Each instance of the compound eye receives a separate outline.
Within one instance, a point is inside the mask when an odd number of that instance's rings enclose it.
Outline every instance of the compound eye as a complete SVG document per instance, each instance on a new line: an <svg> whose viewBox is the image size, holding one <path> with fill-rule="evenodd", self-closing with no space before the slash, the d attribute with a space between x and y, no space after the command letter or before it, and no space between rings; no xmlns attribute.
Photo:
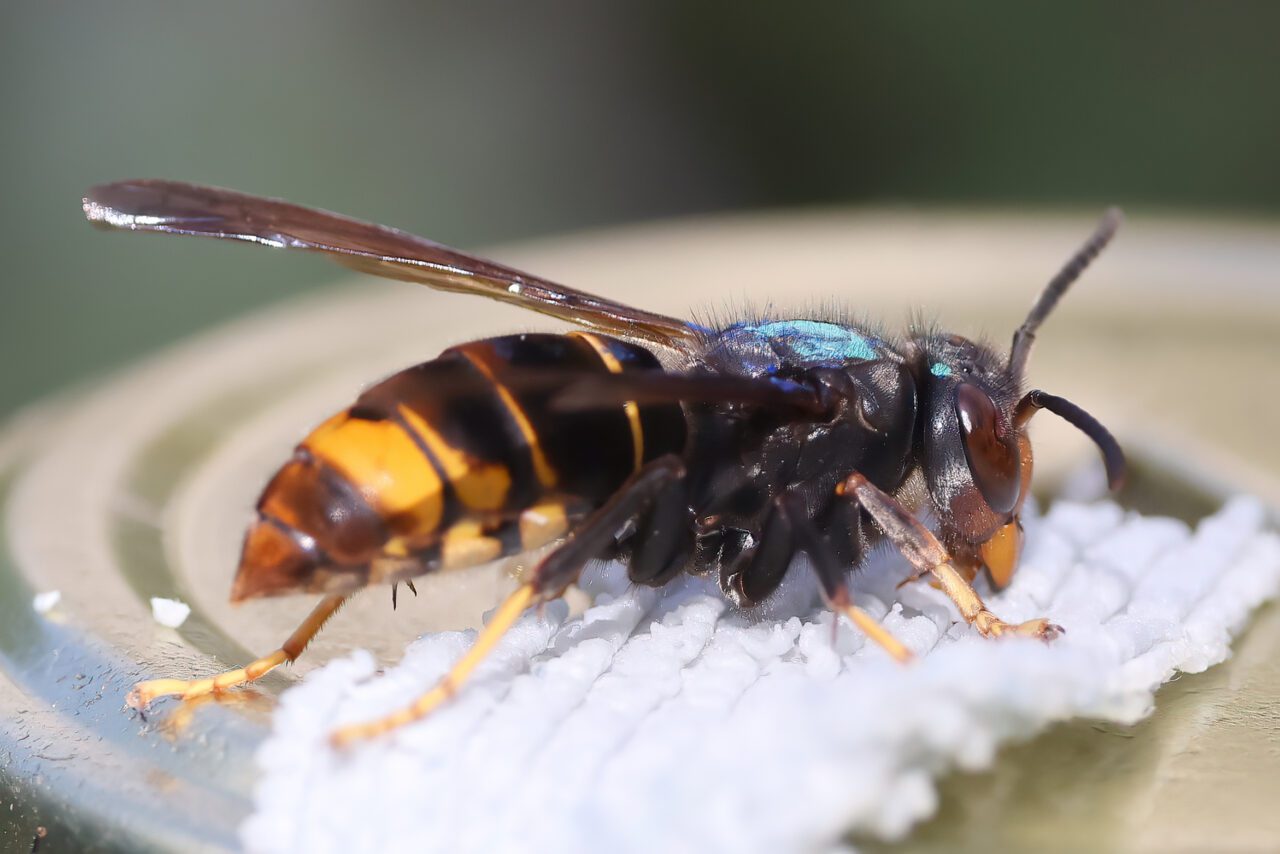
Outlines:
<svg viewBox="0 0 1280 854"><path fill-rule="evenodd" d="M1020 470L1020 456L1016 440L1000 424L997 410L991 398L977 386L962 382L956 389L955 405L966 458L975 484L992 511L1001 514L1008 514L1016 507L1021 485Z"/></svg>

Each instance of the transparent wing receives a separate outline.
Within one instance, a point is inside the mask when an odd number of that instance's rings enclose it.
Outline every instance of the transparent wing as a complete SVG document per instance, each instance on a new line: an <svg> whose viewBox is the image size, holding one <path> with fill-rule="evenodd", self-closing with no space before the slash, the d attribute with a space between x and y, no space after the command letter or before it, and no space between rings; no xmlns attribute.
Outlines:
<svg viewBox="0 0 1280 854"><path fill-rule="evenodd" d="M439 290L482 295L566 320L591 329L683 349L698 341L699 329L684 321L616 303L509 268L389 227L364 222L329 212L223 189L155 179L141 179L101 185L90 189L82 202L86 218L100 227L241 240L268 246L322 252L351 268L385 277L421 283Z"/></svg>

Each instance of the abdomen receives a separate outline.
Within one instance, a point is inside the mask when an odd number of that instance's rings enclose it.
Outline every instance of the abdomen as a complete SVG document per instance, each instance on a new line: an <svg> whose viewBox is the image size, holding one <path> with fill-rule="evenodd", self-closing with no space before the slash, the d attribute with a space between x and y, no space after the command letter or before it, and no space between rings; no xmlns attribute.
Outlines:
<svg viewBox="0 0 1280 854"><path fill-rule="evenodd" d="M683 452L686 427L678 404L628 404L564 411L550 405L563 384L528 379L586 372L607 374L662 370L653 354L639 346L588 332L565 335L532 334L487 339L450 348L433 360L400 372L366 391L350 409L333 417L307 436L268 485L258 504L258 518L248 532L232 599L306 591L341 591L378 581L393 581L435 570L473 565L537 547L565 534L580 517L605 501L637 468L661 455Z"/></svg>

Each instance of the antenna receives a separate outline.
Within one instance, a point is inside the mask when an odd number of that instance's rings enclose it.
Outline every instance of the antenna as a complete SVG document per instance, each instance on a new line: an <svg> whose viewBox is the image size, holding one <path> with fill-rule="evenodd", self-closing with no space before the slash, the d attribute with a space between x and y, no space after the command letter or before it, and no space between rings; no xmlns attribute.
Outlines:
<svg viewBox="0 0 1280 854"><path fill-rule="evenodd" d="M1034 343L1036 332L1041 324L1053 310L1064 294L1114 237L1124 217L1119 208L1113 207L1107 210L1093 233L1050 281L1040 294L1027 317L1015 334L1009 359L1009 367L1013 376L1021 379Z"/></svg>
<svg viewBox="0 0 1280 854"><path fill-rule="evenodd" d="M1044 409L1060 417L1080 430L1094 442L1102 454L1107 474L1109 488L1114 492L1119 490L1126 480L1127 464L1122 448L1111 433L1091 415L1069 400L1038 390L1032 390L1023 397L1015 409L1014 423L1020 427L1038 410Z"/></svg>

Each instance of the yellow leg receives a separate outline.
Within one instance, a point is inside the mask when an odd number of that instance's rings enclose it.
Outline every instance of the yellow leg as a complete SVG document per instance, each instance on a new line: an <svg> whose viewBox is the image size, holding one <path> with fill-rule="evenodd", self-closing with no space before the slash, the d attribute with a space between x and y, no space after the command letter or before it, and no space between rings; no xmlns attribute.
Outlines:
<svg viewBox="0 0 1280 854"><path fill-rule="evenodd" d="M962 578L970 584L977 578L979 568L978 564L962 564L958 570ZM915 570L905 579L898 584L896 589L901 589L920 580L932 572L927 569ZM929 583L933 588L941 590L943 585L935 578Z"/></svg>
<svg viewBox="0 0 1280 854"><path fill-rule="evenodd" d="M989 611L975 590L950 561L943 561L933 566L930 571L935 575L942 589L956 605L968 623L973 624L984 637L998 637L1005 634L1012 634L1050 640L1058 636L1063 630L1043 617L1018 624L1005 623Z"/></svg>
<svg viewBox="0 0 1280 854"><path fill-rule="evenodd" d="M281 664L294 661L351 594L326 596L279 649L242 667L207 678L195 680L159 679L141 682L134 686L126 699L127 704L134 709L145 710L155 699L166 696L177 696L185 700L209 694L221 693L233 687L255 681Z"/></svg>
<svg viewBox="0 0 1280 854"><path fill-rule="evenodd" d="M837 611L846 615L863 633L880 646L893 658L900 663L908 663L914 659L913 654L880 623L863 609L852 602L838 602L833 606Z"/></svg>
<svg viewBox="0 0 1280 854"><path fill-rule="evenodd" d="M934 535L897 501L871 484L861 474L853 474L837 488L838 495L853 494L872 516L887 536L910 561L918 574L930 573L936 578L942 589L956 605L965 620L975 626L983 636L991 638L1011 633L1050 641L1062 632L1061 628L1042 618L1014 625L1004 622L988 610L978 594L954 564L946 550Z"/></svg>
<svg viewBox="0 0 1280 854"><path fill-rule="evenodd" d="M331 737L331 743L340 749L358 741L372 738L423 718L453 696L478 664L489 654L500 639L528 607L539 598L532 584L524 584L509 596L498 608L490 621L479 634L474 645L431 690L419 697L414 703L383 718L364 723L347 726L336 730Z"/></svg>

